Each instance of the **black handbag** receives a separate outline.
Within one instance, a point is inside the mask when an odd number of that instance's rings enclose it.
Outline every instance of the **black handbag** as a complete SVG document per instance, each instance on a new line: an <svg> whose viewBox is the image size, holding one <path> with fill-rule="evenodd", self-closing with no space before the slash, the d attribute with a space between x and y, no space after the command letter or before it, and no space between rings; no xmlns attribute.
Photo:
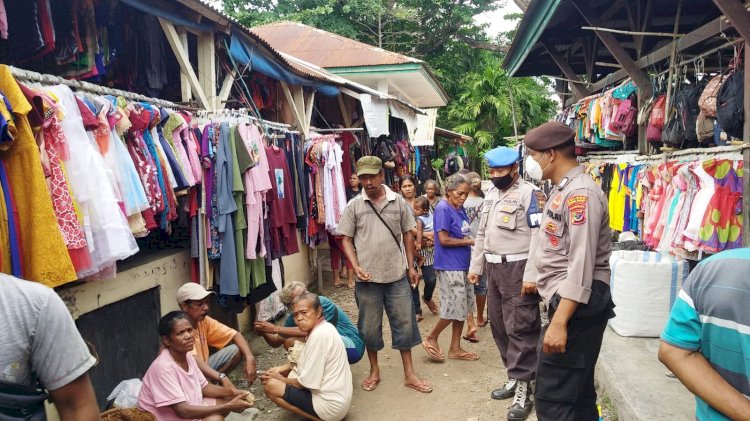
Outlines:
<svg viewBox="0 0 750 421"><path fill-rule="evenodd" d="M684 132L681 127L680 120L675 113L670 113L670 117L664 127L662 133L662 144L680 148L682 148L684 141Z"/></svg>
<svg viewBox="0 0 750 421"><path fill-rule="evenodd" d="M47 421L44 403L48 396L47 392L39 388L29 387L21 385L9 383L0 380L0 421Z"/></svg>

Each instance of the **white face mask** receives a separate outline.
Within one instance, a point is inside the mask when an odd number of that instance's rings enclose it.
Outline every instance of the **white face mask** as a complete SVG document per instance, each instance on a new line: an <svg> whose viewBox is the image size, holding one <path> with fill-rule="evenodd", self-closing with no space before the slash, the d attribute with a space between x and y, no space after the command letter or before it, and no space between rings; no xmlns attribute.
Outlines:
<svg viewBox="0 0 750 421"><path fill-rule="evenodd" d="M543 176L543 170L540 164L534 159L529 154L525 161L525 168L526 172L532 180L541 181Z"/></svg>

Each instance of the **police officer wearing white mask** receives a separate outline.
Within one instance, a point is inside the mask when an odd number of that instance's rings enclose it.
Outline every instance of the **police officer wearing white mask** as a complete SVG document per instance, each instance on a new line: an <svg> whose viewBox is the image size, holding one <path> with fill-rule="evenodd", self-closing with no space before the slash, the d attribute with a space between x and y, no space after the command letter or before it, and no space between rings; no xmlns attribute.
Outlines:
<svg viewBox="0 0 750 421"><path fill-rule="evenodd" d="M507 420L526 420L532 408L532 391L530 385L535 378L538 363L537 348L541 331L539 305L540 298L536 290L537 271L534 265L527 265L527 260L539 227L546 198L541 190L520 178L518 162L520 158L518 151L507 147L498 147L485 154L494 187L489 190L485 198L468 276L475 283L483 273L488 277L488 305L490 325L494 340L500 352L509 380L503 387L492 391L491 397L495 399L514 398L507 414Z"/></svg>
<svg viewBox="0 0 750 421"><path fill-rule="evenodd" d="M528 152L525 166L529 176L537 180L548 179L555 183L545 207L536 248L531 251L528 265L535 265L538 271L536 282L539 293L547 305L550 323L544 330L536 382L535 401L537 416L540 421L595 421L599 419L596 403L597 398L594 382L594 372L607 322L614 314L609 285L610 275L609 259L611 252L608 203L601 189L576 161L574 140L575 132L561 123L551 121L528 132L524 139Z"/></svg>

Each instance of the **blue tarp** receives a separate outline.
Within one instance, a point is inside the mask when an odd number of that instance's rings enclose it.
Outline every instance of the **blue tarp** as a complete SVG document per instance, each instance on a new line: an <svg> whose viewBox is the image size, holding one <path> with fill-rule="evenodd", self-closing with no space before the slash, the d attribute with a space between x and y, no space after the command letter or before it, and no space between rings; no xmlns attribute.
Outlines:
<svg viewBox="0 0 750 421"><path fill-rule="evenodd" d="M252 46L252 44L241 35L231 34L230 54L239 64L246 65L250 63L251 69L274 79L294 85L300 85L314 89L318 93L327 96L337 96L340 92L338 87L307 79L297 75L286 69L283 65Z"/></svg>
<svg viewBox="0 0 750 421"><path fill-rule="evenodd" d="M120 0L125 4L134 8L142 12L166 19L174 23L175 25L182 26L205 32L210 32L214 30L214 27L212 23L208 21L197 23L177 13L166 10L152 4L146 1L140 0Z"/></svg>

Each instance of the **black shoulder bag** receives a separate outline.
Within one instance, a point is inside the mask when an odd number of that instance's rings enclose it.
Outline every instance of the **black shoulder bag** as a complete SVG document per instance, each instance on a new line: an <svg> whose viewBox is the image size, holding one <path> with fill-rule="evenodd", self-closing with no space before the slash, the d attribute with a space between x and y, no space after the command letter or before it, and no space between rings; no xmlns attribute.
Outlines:
<svg viewBox="0 0 750 421"><path fill-rule="evenodd" d="M44 403L47 398L47 393L43 390L36 388L5 382L0 379L0 420L46 421L46 415Z"/></svg>
<svg viewBox="0 0 750 421"><path fill-rule="evenodd" d="M391 229L389 225L388 225L374 206L371 201L367 200L366 201L373 211L378 218L388 230L391 235L396 243L400 251L403 251L401 246L401 242L399 241L397 237Z"/></svg>

